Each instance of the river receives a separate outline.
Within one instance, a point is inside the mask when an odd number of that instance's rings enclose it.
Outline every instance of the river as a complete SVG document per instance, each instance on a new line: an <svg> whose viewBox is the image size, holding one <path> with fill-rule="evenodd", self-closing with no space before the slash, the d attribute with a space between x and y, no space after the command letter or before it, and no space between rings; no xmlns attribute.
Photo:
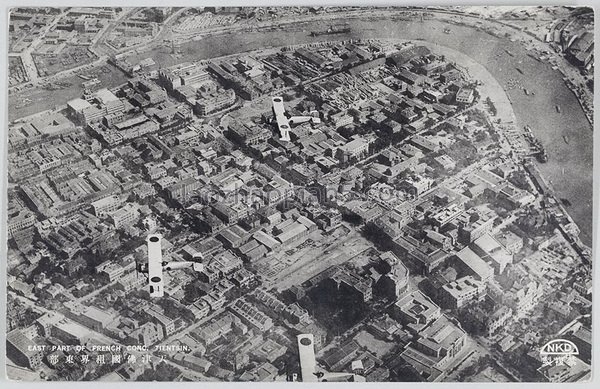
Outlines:
<svg viewBox="0 0 600 389"><path fill-rule="evenodd" d="M591 247L592 235L592 182L593 132L576 98L564 83L561 74L545 63L539 62L528 56L528 52L520 43L496 37L472 27L449 24L439 20L409 21L380 18L376 20L352 19L350 33L338 35L310 36L309 31L326 29L333 21L320 21L288 25L282 30L236 33L212 36L183 44L181 48L183 55L180 59L170 56L170 48L164 46L139 55L139 58L151 57L162 66L169 66L180 62L210 58L265 48L328 40L341 40L350 38L420 40L429 41L465 54L486 68L501 85L506 85L510 79L520 79L524 87L535 92L535 96L525 95L521 89L508 90L508 94L513 104L517 127L529 125L548 151L549 159L547 163L539 165L541 172L551 183L560 198L565 198L572 204L567 210L580 228L582 241ZM74 96L71 90L67 93L59 90L44 92L45 102L36 102L35 109L40 110L63 104ZM111 67L116 74L105 86L110 87L123 83L123 74ZM11 120L27 115L26 110L15 110L13 106L9 111ZM443 33L444 28L450 26L451 34ZM560 106L561 114L554 108Z"/></svg>

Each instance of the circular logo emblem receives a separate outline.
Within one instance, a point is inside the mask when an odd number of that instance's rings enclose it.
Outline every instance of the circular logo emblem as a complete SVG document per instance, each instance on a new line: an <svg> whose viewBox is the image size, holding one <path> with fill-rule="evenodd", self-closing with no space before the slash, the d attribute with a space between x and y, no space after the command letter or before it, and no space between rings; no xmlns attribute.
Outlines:
<svg viewBox="0 0 600 389"><path fill-rule="evenodd" d="M571 341L564 339L555 339L545 344L540 351L540 356L542 360L543 366L548 366L555 365L553 366L572 365L575 361L575 357L579 355L578 347Z"/></svg>

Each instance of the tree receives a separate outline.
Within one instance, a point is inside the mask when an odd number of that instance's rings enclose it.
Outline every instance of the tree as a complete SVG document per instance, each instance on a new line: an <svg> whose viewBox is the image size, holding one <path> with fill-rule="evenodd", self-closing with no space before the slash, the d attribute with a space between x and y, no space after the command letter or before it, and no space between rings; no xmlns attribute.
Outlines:
<svg viewBox="0 0 600 389"><path fill-rule="evenodd" d="M188 302L193 303L205 294L201 289L196 286L194 282L189 282L184 288L185 296L184 298L186 302Z"/></svg>
<svg viewBox="0 0 600 389"><path fill-rule="evenodd" d="M158 8L152 7L153 8L146 9L146 15L149 21L158 23L162 23L165 19L165 15L162 11L162 10Z"/></svg>
<svg viewBox="0 0 600 389"><path fill-rule="evenodd" d="M155 369L150 368L145 370L137 379L137 381L173 381L181 372L181 370L171 365L162 362L157 365Z"/></svg>

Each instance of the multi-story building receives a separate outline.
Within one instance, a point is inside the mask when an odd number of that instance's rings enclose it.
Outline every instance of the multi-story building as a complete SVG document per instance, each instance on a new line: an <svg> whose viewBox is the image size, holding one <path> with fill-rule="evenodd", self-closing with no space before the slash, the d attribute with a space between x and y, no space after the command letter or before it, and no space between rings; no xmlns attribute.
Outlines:
<svg viewBox="0 0 600 389"><path fill-rule="evenodd" d="M507 306L503 306L493 312L487 319L486 322L486 327L487 337L490 338L500 329L504 328L509 321L513 318L513 310Z"/></svg>
<svg viewBox="0 0 600 389"><path fill-rule="evenodd" d="M192 306L191 310L195 315L197 319L200 319L205 317L209 314L210 310L210 306L204 300L200 300L196 302Z"/></svg>
<svg viewBox="0 0 600 389"><path fill-rule="evenodd" d="M493 236L509 253L514 255L520 251L523 247L523 239L517 235L510 231L504 231Z"/></svg>
<svg viewBox="0 0 600 389"><path fill-rule="evenodd" d="M231 120L228 125L228 132L233 140L244 145L251 146L257 145L265 142L271 137L271 133L267 130L256 126L249 126L238 121Z"/></svg>
<svg viewBox="0 0 600 389"><path fill-rule="evenodd" d="M216 291L213 291L208 294L202 297L202 300L206 302L209 306L212 311L215 311L221 309L224 305L226 301L226 300L225 296Z"/></svg>
<svg viewBox="0 0 600 389"><path fill-rule="evenodd" d="M53 324L51 330L51 336L56 338L67 344L76 345L81 344L85 344L93 339L93 335L90 333L89 328L75 322L66 318L54 323Z"/></svg>
<svg viewBox="0 0 600 389"><path fill-rule="evenodd" d="M95 269L97 274L103 274L107 276L110 283L118 279L123 275L125 271L124 267L116 263L110 261L106 261L95 267Z"/></svg>
<svg viewBox="0 0 600 389"><path fill-rule="evenodd" d="M102 217L106 216L112 212L116 211L122 204L122 200L117 196L113 195L114 196L109 196L95 201L91 203L94 213L94 215L98 217Z"/></svg>
<svg viewBox="0 0 600 389"><path fill-rule="evenodd" d="M80 98L77 98L72 100L67 103L68 112L81 124L86 126L92 123L100 121L105 114L105 111L100 109L89 102Z"/></svg>
<svg viewBox="0 0 600 389"><path fill-rule="evenodd" d="M94 96L96 100L100 103L100 105L104 110L104 115L109 115L122 114L125 109L125 105L115 94L105 88L98 90Z"/></svg>
<svg viewBox="0 0 600 389"><path fill-rule="evenodd" d="M283 312L285 318L293 324L303 323L307 323L310 319L308 311L296 303L288 305Z"/></svg>
<svg viewBox="0 0 600 389"><path fill-rule="evenodd" d="M65 316L80 324L99 332L103 331L117 318L117 314L113 312L112 313L95 307L96 306L85 306L76 302L65 303L65 308L64 312Z"/></svg>
<svg viewBox="0 0 600 389"><path fill-rule="evenodd" d="M165 69L161 69L159 72L159 82L170 91L185 85L189 85L210 80L210 75L201 67L195 64L189 63L184 63Z"/></svg>
<svg viewBox="0 0 600 389"><path fill-rule="evenodd" d="M26 229L34 225L36 221L35 215L31 212L20 210L17 214L9 215L8 220L7 229L9 237L13 237L14 234L18 232Z"/></svg>
<svg viewBox="0 0 600 389"><path fill-rule="evenodd" d="M466 276L450 282L443 286L439 292L439 296L442 306L449 308L457 309L471 302L479 301L484 297L486 286L485 282L477 281L471 276Z"/></svg>
<svg viewBox="0 0 600 389"><path fill-rule="evenodd" d="M368 153L369 149L369 141L361 137L355 139L342 146L338 147L336 154L336 158L342 163L350 161L352 159L361 159L365 157Z"/></svg>
<svg viewBox="0 0 600 389"><path fill-rule="evenodd" d="M456 95L456 100L458 103L469 104L473 102L474 98L474 93L473 89L467 88L460 88Z"/></svg>
<svg viewBox="0 0 600 389"><path fill-rule="evenodd" d="M156 323L162 327L163 332L166 337L170 336L171 334L175 332L175 320L171 319L160 312L157 307L152 307L146 311L152 318Z"/></svg>
<svg viewBox="0 0 600 389"><path fill-rule="evenodd" d="M390 271L382 276L377 282L377 287L387 295L395 299L400 297L408 289L409 273L408 269L399 258L389 251L381 254L380 258L390 266Z"/></svg>
<svg viewBox="0 0 600 389"><path fill-rule="evenodd" d="M543 285L537 281L529 280L515 283L505 295L505 300L512 309L516 318L520 318L523 317L533 309L538 303L541 297L545 295Z"/></svg>
<svg viewBox="0 0 600 389"><path fill-rule="evenodd" d="M431 178L417 176L415 177L410 177L403 180L399 183L399 188L404 191L408 195L417 198L430 189L433 184L433 180L429 179Z"/></svg>
<svg viewBox="0 0 600 389"><path fill-rule="evenodd" d="M35 323L38 329L38 333L43 337L47 337L51 336L52 327L56 323L64 319L63 315L56 312L48 312L37 319Z"/></svg>
<svg viewBox="0 0 600 389"><path fill-rule="evenodd" d="M398 320L412 330L417 332L425 326L438 319L441 315L441 310L439 306L435 304L432 300L421 292L417 290L418 291L407 292L397 300L393 307L392 315Z"/></svg>
<svg viewBox="0 0 600 389"><path fill-rule="evenodd" d="M262 332L268 331L269 329L273 327L273 322L271 318L261 311L255 306L244 299L240 298L233 303L230 308L233 312L249 324L253 326Z"/></svg>
<svg viewBox="0 0 600 389"><path fill-rule="evenodd" d="M472 247L473 251L494 268L496 274L502 274L507 265L513 262L513 256L495 239L490 234L485 234L474 241Z"/></svg>
<svg viewBox="0 0 600 389"><path fill-rule="evenodd" d="M331 115L331 120L333 123L335 128L343 127L353 123L354 118L346 112L343 111L336 114Z"/></svg>
<svg viewBox="0 0 600 389"><path fill-rule="evenodd" d="M317 178L317 172L313 169L308 166L301 164L295 164L286 169L286 172L294 183L301 185L306 186L310 183Z"/></svg>
<svg viewBox="0 0 600 389"><path fill-rule="evenodd" d="M41 350L36 350L36 346L35 342L26 336L24 334L20 329L15 329L7 334L6 341L6 349L7 357L19 365L34 370L42 363L43 354Z"/></svg>
<svg viewBox="0 0 600 389"><path fill-rule="evenodd" d="M440 80L441 80L446 83L458 80L461 76L461 72L456 69L452 69L445 72L440 75Z"/></svg>
<svg viewBox="0 0 600 389"><path fill-rule="evenodd" d="M110 213L109 216L115 228L119 228L131 225L135 223L138 219L139 215L139 207L135 204L127 204L122 207Z"/></svg>
<svg viewBox="0 0 600 389"><path fill-rule="evenodd" d="M210 344L214 342L222 336L227 334L232 331L234 325L240 322L240 319L230 313L227 313L217 319L212 321L208 324L202 326L200 331L198 331L201 340L206 344Z"/></svg>
<svg viewBox="0 0 600 389"><path fill-rule="evenodd" d="M453 203L442 209L430 217L431 220L434 225L440 228L457 219L460 215L464 213L464 208L461 204Z"/></svg>
<svg viewBox="0 0 600 389"><path fill-rule="evenodd" d="M74 20L73 25L73 29L78 32L81 33L85 33L87 30L89 23L91 19L88 18L87 15L82 15L80 16Z"/></svg>
<svg viewBox="0 0 600 389"><path fill-rule="evenodd" d="M194 107L197 114L201 116L205 116L217 111L224 109L230 106L235 103L236 97L235 92L231 89L217 91L209 94L203 94L201 98L197 100L195 107Z"/></svg>
<svg viewBox="0 0 600 389"><path fill-rule="evenodd" d="M129 334L129 337L137 344L143 345L147 347L152 345L160 341L164 338L164 335L162 327L153 322L147 322Z"/></svg>
<svg viewBox="0 0 600 389"><path fill-rule="evenodd" d="M179 201L184 201L188 199L191 194L202 186L202 182L194 177L191 177L177 182L166 189L169 198Z"/></svg>
<svg viewBox="0 0 600 389"><path fill-rule="evenodd" d="M137 272L132 272L117 281L116 286L117 288L122 290L126 293L139 289L142 286L147 283L146 278L144 275L137 274Z"/></svg>
<svg viewBox="0 0 600 389"><path fill-rule="evenodd" d="M496 217L484 214L477 213L474 211L464 213L457 217L454 223L458 228L458 241L464 244L468 244L491 232L495 221Z"/></svg>
<svg viewBox="0 0 600 389"><path fill-rule="evenodd" d="M122 116L125 109L125 103L107 89L101 89L92 96L92 99L96 101L95 105L86 100L79 98L71 100L67 103L68 112L82 125L87 125L98 122L105 116Z"/></svg>
<svg viewBox="0 0 600 389"><path fill-rule="evenodd" d="M417 366L424 364L429 367L442 371L451 363L464 347L467 338L466 333L458 324L453 324L446 316L441 316L419 333L416 342L412 342L401 355L408 363L413 364L415 361Z"/></svg>
<svg viewBox="0 0 600 389"><path fill-rule="evenodd" d="M456 266L460 273L467 275L473 275L477 280L486 282L492 279L495 270L489 265L478 255L468 247L466 247L456 254L457 261L456 262Z"/></svg>
<svg viewBox="0 0 600 389"><path fill-rule="evenodd" d="M212 206L214 215L215 214L230 225L236 223L240 220L248 216L249 211L247 207L243 204L234 202L228 203L218 202Z"/></svg>

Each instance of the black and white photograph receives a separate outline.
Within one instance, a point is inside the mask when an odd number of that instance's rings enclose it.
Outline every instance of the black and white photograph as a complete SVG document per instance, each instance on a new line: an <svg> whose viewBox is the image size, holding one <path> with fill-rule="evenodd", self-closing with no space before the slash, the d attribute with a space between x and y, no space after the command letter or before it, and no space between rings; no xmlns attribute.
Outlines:
<svg viewBox="0 0 600 389"><path fill-rule="evenodd" d="M362 5L286 6L105 6L13 5L7 10L6 45L7 66L4 135L3 270L6 274L5 369L9 381L208 382L371 382L582 383L593 379L592 345L594 18L592 6L444 6L370 5L366 0Z"/></svg>

